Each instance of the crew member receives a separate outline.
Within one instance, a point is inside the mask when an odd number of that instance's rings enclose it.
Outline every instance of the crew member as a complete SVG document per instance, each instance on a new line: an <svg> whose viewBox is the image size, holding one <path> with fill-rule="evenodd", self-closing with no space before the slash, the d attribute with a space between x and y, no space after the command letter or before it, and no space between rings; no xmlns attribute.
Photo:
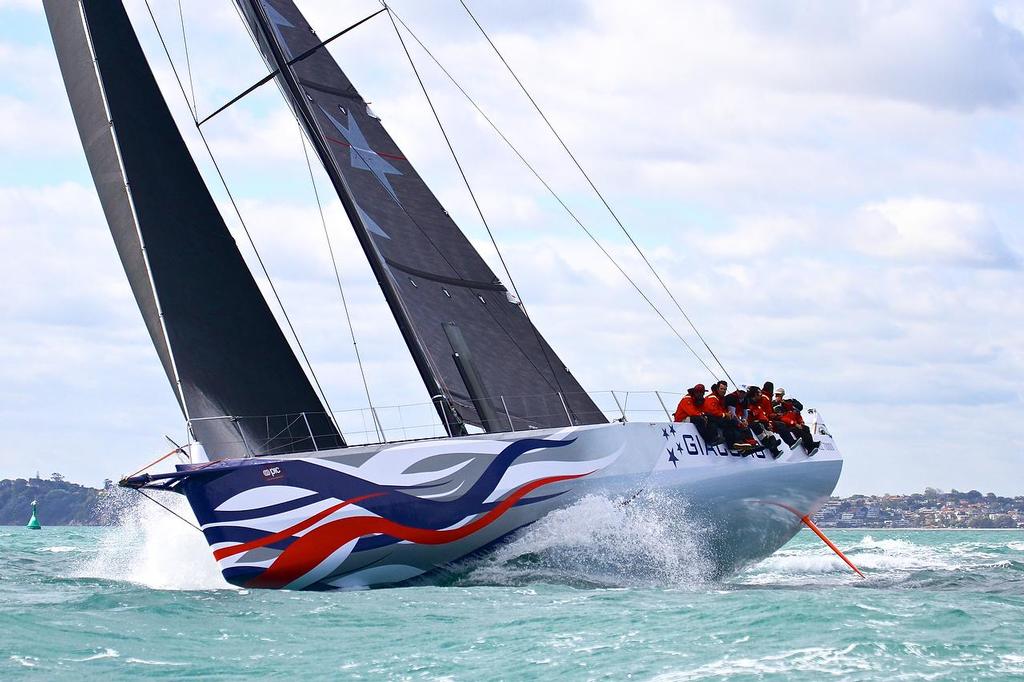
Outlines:
<svg viewBox="0 0 1024 682"><path fill-rule="evenodd" d="M792 399L782 401L775 409L779 419L792 431L793 435L799 438L809 457L815 454L820 446L820 442L814 440L809 428L804 422L800 412L800 404Z"/></svg>
<svg viewBox="0 0 1024 682"><path fill-rule="evenodd" d="M787 411L782 404L785 402L785 391L782 387L775 391L771 401L772 415L771 424L774 431L779 434L785 443L791 448L795 447L799 439L797 431L791 424L793 418L782 419L783 413Z"/></svg>
<svg viewBox="0 0 1024 682"><path fill-rule="evenodd" d="M694 424L698 432L709 447L721 444L722 440L717 428L711 425L703 412L706 389L703 384L698 384L687 390L687 394L680 400L674 415L674 422L681 422L688 421Z"/></svg>
<svg viewBox="0 0 1024 682"><path fill-rule="evenodd" d="M727 385L726 381L720 381L713 385L711 394L704 400L703 412L710 424L720 430L730 447L738 451L749 451L749 444L745 443L746 438L742 434L738 420L729 413L725 406L725 400Z"/></svg>
<svg viewBox="0 0 1024 682"><path fill-rule="evenodd" d="M749 387L741 387L725 396L723 401L726 408L732 416L736 417L742 426L746 422L748 409L750 402L750 394Z"/></svg>
<svg viewBox="0 0 1024 682"><path fill-rule="evenodd" d="M772 425L772 413L770 400L755 385L748 389L748 424L751 431L770 451L775 459L781 455L780 445L781 441L770 432Z"/></svg>

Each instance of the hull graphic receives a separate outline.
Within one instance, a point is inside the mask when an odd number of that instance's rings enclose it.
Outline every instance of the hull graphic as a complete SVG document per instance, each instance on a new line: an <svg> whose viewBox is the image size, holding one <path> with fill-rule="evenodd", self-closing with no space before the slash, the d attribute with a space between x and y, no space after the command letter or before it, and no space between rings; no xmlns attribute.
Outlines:
<svg viewBox="0 0 1024 682"><path fill-rule="evenodd" d="M831 437L822 434L822 449L812 458L798 448L775 460L762 454L745 457L706 447L690 424L625 423L392 444L283 457L234 460L180 467L173 488L185 493L226 579L236 585L255 588L326 589L391 585L414 579L490 547L557 508L568 506L585 494L598 493L628 498L647 488L678 496L708 531L707 546L716 574L726 573L771 554L798 531L801 521L779 503L810 514L830 495L841 472L842 461Z"/></svg>

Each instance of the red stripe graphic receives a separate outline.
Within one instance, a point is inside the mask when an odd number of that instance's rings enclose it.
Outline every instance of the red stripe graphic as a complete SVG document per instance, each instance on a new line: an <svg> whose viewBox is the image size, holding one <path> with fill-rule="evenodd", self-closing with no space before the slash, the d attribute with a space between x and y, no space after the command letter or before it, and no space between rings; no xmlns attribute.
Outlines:
<svg viewBox="0 0 1024 682"><path fill-rule="evenodd" d="M373 493L348 500L332 506L299 523L275 533L244 543L214 550L214 559L219 560L285 539L312 526L344 506L357 503L373 497L381 496L385 493Z"/></svg>
<svg viewBox="0 0 1024 682"><path fill-rule="evenodd" d="M360 151L366 151L380 157L403 161L407 161L407 158L397 155L369 150L356 149ZM347 148L351 148L353 146L347 142L328 136L324 137L329 141Z"/></svg>
<svg viewBox="0 0 1024 682"><path fill-rule="evenodd" d="M397 539L422 544L436 545L455 541L464 538L494 522L526 495L538 488L552 483L580 478L594 472L584 474L566 475L543 478L524 485L487 513L466 525L448 530L436 530L410 527L379 517L364 516L350 517L327 523L299 538L286 548L268 569L247 584L252 587L280 588L294 581L314 568L335 551L349 542L363 536L374 534L384 534Z"/></svg>

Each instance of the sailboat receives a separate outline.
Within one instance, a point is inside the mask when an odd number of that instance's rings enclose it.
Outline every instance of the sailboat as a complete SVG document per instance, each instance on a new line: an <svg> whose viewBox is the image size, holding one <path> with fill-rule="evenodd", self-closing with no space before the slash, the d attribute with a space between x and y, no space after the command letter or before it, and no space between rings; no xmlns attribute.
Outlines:
<svg viewBox="0 0 1024 682"><path fill-rule="evenodd" d="M423 580L457 561L484 553L550 513L593 493L629 500L647 489L679 498L707 529L707 554L722 575L771 554L788 541L833 491L842 470L842 456L817 413L812 424L821 449L811 454L798 444L776 459L759 452L748 456L704 441L692 424L661 420L610 419L574 377L528 317L520 300L494 273L419 176L292 0L235 0L270 71L335 190L429 394L444 432L440 437L358 444L348 442L256 283L181 136L120 0L45 0L44 7L70 103L104 213L139 308L186 422L191 460L170 471L125 477L122 486L184 494L227 582L255 588L330 589L394 585Z"/></svg>

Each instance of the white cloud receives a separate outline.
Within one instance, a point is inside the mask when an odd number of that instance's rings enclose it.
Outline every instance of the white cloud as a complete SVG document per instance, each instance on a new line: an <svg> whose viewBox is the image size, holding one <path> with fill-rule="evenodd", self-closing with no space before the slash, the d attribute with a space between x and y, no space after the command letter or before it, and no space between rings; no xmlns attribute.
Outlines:
<svg viewBox="0 0 1024 682"><path fill-rule="evenodd" d="M1021 264L1020 256L1010 249L983 208L977 205L924 198L894 199L865 206L856 218L853 237L856 247L868 254L916 263L983 267L1016 268Z"/></svg>
<svg viewBox="0 0 1024 682"><path fill-rule="evenodd" d="M710 235L700 240L696 247L720 258L724 257L730 260L747 260L766 257L774 254L781 250L792 248L799 242L812 237L813 226L804 221L787 216L754 216L738 216L736 228L728 233ZM744 277L748 283L754 284L749 278ZM738 276L742 276L741 272L733 271Z"/></svg>

